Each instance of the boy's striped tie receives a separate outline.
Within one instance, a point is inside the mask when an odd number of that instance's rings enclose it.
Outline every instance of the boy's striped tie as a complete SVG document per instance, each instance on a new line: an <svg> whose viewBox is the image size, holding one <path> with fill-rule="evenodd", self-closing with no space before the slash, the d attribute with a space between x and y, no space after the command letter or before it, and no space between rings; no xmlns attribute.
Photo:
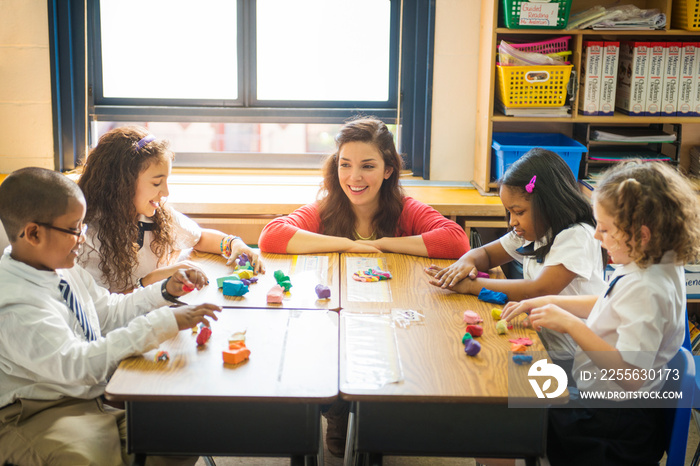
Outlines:
<svg viewBox="0 0 700 466"><path fill-rule="evenodd" d="M67 281L61 278L59 285L59 289L64 299L75 315L83 330L89 342L97 339L97 337L90 325L80 303L72 291Z"/></svg>

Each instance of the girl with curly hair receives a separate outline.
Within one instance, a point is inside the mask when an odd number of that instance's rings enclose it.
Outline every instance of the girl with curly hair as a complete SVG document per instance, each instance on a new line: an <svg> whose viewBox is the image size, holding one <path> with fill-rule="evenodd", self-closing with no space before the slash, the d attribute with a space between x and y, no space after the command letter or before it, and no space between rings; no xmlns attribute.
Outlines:
<svg viewBox="0 0 700 466"><path fill-rule="evenodd" d="M581 465L658 464L665 447L664 410L649 405L650 395L660 395L666 379L662 377L645 377L644 374L663 372L667 364L678 352L683 342L687 323L684 264L700 260L700 207L697 195L690 183L671 167L661 162L632 161L620 164L608 170L594 192L594 212L597 220L596 235L617 267L606 290L597 296L549 296L508 304L502 313L510 318L520 312L527 312L535 329L546 328L569 334L581 349L575 357L572 386L576 385L581 397L573 396L566 408L549 410L547 453L551 465ZM593 395L607 396L601 404L592 404ZM584 377L585 374L606 374L619 374L615 377Z"/></svg>
<svg viewBox="0 0 700 466"><path fill-rule="evenodd" d="M327 159L323 168L324 177L319 201L302 207L287 216L275 219L264 228L259 240L261 251L293 254L325 252L358 252L362 253L391 252L438 258L457 258L469 250L469 242L463 229L431 207L405 195L399 183L402 160L395 147L392 134L382 121L369 117L362 117L346 123L336 137L337 151Z"/></svg>
<svg viewBox="0 0 700 466"><path fill-rule="evenodd" d="M195 222L165 204L169 192L168 181L174 156L166 140L157 139L144 128L133 126L115 128L104 134L88 156L78 183L85 195L87 203L85 222L89 227L87 239L81 251L80 264L91 273L98 283L114 292L126 292L138 286L146 286L168 277L177 269L192 267L192 263L175 261L181 250L192 248L199 251L226 255L229 265L241 253L247 253L256 272L265 271L257 255L238 237L213 230L200 228Z"/></svg>

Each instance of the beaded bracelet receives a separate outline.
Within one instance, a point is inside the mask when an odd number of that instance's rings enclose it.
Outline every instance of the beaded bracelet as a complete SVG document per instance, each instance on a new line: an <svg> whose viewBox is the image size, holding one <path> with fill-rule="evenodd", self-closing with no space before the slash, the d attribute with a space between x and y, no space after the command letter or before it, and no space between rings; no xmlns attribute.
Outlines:
<svg viewBox="0 0 700 466"><path fill-rule="evenodd" d="M241 238L234 235L226 235L222 240L220 246L220 253L226 256L226 257L230 257L232 253L232 243L236 240Z"/></svg>

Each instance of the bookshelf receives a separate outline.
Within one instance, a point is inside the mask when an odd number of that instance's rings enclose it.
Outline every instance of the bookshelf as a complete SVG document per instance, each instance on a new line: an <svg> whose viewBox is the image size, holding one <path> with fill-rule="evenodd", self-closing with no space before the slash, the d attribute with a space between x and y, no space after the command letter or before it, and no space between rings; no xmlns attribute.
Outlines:
<svg viewBox="0 0 700 466"><path fill-rule="evenodd" d="M583 179L590 174L604 170L615 161L605 159L604 154L618 154L622 156L635 156L641 158L657 158L665 159L676 166L680 160L680 149L682 137L682 125L677 123L671 124L654 123L650 124L611 125L607 123L575 123L573 127L573 137L588 149L582 161L582 168L579 173L579 177ZM593 134L598 131L629 135L629 141L598 141ZM659 135L666 134L673 136L667 141L652 142L652 136L645 140L644 135Z"/></svg>
<svg viewBox="0 0 700 466"><path fill-rule="evenodd" d="M698 36L697 32L671 28L672 0L631 0L625 3L631 3L642 9L656 8L667 15L667 29L650 31L597 31L591 30L509 29L499 26L499 10L503 4L503 0L482 0L481 9L477 105L473 184L485 193L498 187L491 178L491 145L493 132L558 132L574 138L575 124L606 125L617 126L633 124L666 124L679 125L700 123L700 117L689 117L630 116L617 111L611 116L587 116L578 113L578 85L574 85L574 97L571 103L571 115L567 117L544 118L506 116L494 108L496 79L496 54L500 40L513 40L519 42L533 42L566 35L572 36L570 47L572 51L571 59L577 79L581 64L583 40L621 40L695 41ZM599 5L610 6L615 2L606 0L572 0L571 14ZM584 166L580 176L586 173L588 166Z"/></svg>

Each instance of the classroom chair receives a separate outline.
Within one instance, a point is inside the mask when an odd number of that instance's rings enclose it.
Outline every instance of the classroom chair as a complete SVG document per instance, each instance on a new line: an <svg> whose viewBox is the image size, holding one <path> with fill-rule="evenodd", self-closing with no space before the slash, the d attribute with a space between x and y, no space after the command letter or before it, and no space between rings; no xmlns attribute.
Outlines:
<svg viewBox="0 0 700 466"><path fill-rule="evenodd" d="M678 353L668 364L668 369L678 369L681 375L680 380L669 379L664 386L665 391L679 391L683 393L684 399L677 400L675 408L667 408L665 415L667 439L666 455L667 454L666 466L681 466L685 465L685 459L693 395L695 391L696 377L695 362L692 354L686 347L681 347Z"/></svg>

